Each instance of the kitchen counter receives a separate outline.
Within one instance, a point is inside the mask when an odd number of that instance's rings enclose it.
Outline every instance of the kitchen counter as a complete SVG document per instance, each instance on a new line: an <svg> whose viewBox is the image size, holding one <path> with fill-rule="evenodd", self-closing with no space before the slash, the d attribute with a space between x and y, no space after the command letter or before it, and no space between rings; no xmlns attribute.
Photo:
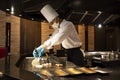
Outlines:
<svg viewBox="0 0 120 80"><path fill-rule="evenodd" d="M91 80L118 80L117 77L120 76L120 69L119 68L115 69L109 68L111 69L107 69L113 72L103 74L101 73L87 74L84 73L82 74L73 75L63 76L60 77L60 76L53 75L55 76L47 76L48 79L43 79L46 80L89 80L87 79ZM42 78L46 76L40 74L40 70L42 69L37 68L33 68L31 64L31 61L35 58L31 57L26 57L23 64L21 68L21 73L20 73L22 78L26 80L37 80ZM67 61L67 63L66 68L70 67L75 68L79 66L77 66L72 63ZM56 68L52 68L53 72L55 69ZM48 68L47 70L49 70ZM113 78L114 76L114 79Z"/></svg>

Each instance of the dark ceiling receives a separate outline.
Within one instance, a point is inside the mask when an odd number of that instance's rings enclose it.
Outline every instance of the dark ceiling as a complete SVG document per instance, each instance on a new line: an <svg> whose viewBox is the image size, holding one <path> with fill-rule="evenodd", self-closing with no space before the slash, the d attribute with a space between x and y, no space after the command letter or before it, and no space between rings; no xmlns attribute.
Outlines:
<svg viewBox="0 0 120 80"><path fill-rule="evenodd" d="M13 15L19 16L19 14L23 14L22 15L21 17L30 19L39 20L45 20L45 18L41 15L40 10L45 4L51 4L57 11L60 15L61 18L66 18L66 19L71 21L76 24L80 24L82 23L87 25L88 24L109 24L111 23L116 24L120 24L120 0L1 0L0 7L0 9L5 11L8 12L10 11L6 11L7 8L11 9L10 8L12 4L15 8L15 14Z"/></svg>

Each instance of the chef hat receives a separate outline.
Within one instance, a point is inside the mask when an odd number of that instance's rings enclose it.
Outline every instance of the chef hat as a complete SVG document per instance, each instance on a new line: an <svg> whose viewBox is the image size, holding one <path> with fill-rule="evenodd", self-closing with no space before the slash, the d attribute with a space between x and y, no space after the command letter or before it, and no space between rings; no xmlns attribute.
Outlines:
<svg viewBox="0 0 120 80"><path fill-rule="evenodd" d="M58 13L48 4L46 5L42 8L40 12L41 12L44 17L46 18L49 23L53 21L58 15Z"/></svg>

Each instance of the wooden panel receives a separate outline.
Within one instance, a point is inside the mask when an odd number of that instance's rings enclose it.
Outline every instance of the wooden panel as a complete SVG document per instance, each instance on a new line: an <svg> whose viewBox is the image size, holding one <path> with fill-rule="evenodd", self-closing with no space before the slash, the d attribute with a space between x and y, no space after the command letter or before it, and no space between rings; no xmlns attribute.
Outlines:
<svg viewBox="0 0 120 80"><path fill-rule="evenodd" d="M43 42L46 41L49 37L49 35L53 33L54 29L49 28L49 27L48 23L45 22L41 22L41 43L45 43Z"/></svg>
<svg viewBox="0 0 120 80"><path fill-rule="evenodd" d="M88 49L89 51L93 51L94 49L94 26L88 26Z"/></svg>
<svg viewBox="0 0 120 80"><path fill-rule="evenodd" d="M23 53L32 53L32 52L34 48L39 46L41 43L41 34L40 36L41 32L40 27L40 22L34 21L23 19L21 19L21 48L20 52Z"/></svg>
<svg viewBox="0 0 120 80"><path fill-rule="evenodd" d="M82 49L86 50L85 49L85 26L83 25L78 25L78 32L80 39L82 43Z"/></svg>
<svg viewBox="0 0 120 80"><path fill-rule="evenodd" d="M11 37L10 42L11 46L10 44L11 49L10 47L10 53L14 54L15 53L19 53L20 51L20 18L12 15L10 16L6 15L6 13L0 10L0 47L6 47L6 43L5 42L7 38L6 37L6 29L5 25L6 27L6 22L12 23L11 24L11 31L10 33Z"/></svg>
<svg viewBox="0 0 120 80"><path fill-rule="evenodd" d="M15 16L11 16L10 19L8 16L8 20L10 20L11 24L11 53L16 53L14 54L19 53L20 53L20 18Z"/></svg>
<svg viewBox="0 0 120 80"><path fill-rule="evenodd" d="M0 47L5 47L5 26L6 18L5 20L6 17L4 12L0 10Z"/></svg>

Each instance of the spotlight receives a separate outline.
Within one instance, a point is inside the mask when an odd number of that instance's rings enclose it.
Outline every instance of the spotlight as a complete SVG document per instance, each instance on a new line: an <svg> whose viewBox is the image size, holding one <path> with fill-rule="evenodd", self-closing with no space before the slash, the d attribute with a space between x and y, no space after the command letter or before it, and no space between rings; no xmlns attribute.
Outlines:
<svg viewBox="0 0 120 80"><path fill-rule="evenodd" d="M98 28L102 28L102 24L100 24L99 23Z"/></svg>

